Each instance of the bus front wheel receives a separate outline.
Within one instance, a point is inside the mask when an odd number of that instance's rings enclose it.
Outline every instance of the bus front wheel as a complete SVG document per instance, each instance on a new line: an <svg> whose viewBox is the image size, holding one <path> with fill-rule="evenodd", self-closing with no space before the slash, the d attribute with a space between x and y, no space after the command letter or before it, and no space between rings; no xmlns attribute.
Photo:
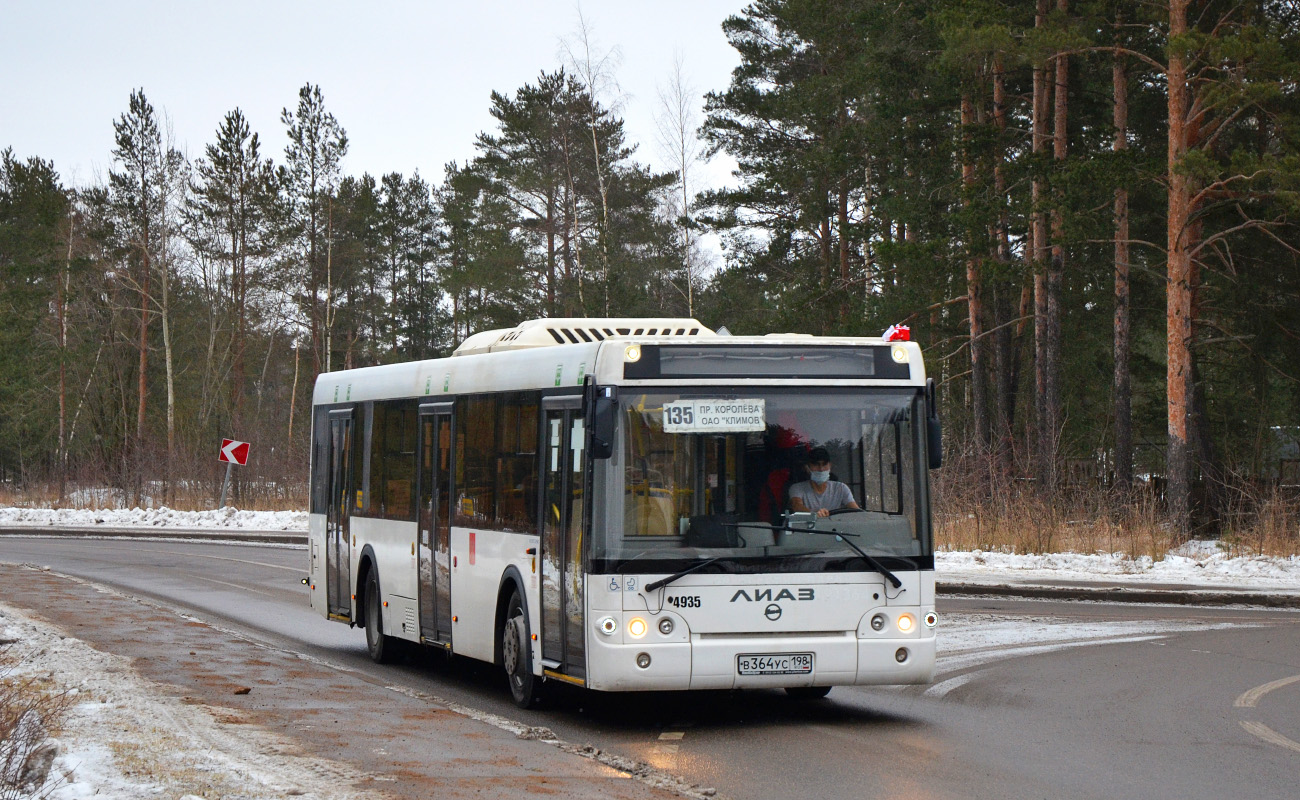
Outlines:
<svg viewBox="0 0 1300 800"><path fill-rule="evenodd" d="M510 598L501 634L501 644L502 664L505 670L513 700L520 708L531 708L538 704L540 693L540 680L533 674L531 654L531 637L528 617L520 594L516 588Z"/></svg>
<svg viewBox="0 0 1300 800"><path fill-rule="evenodd" d="M395 640L383 634L383 611L377 570L372 568L367 575L364 598L365 604L365 628L368 651L373 661L377 663L388 663L393 660L397 649Z"/></svg>

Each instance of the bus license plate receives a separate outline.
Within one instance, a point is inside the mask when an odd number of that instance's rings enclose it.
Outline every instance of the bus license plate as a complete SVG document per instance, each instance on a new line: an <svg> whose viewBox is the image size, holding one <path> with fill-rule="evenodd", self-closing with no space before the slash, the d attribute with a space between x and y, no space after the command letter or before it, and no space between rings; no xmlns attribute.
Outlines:
<svg viewBox="0 0 1300 800"><path fill-rule="evenodd" d="M782 654L741 654L737 656L737 670L740 675L777 675L808 674L812 672L813 664L813 653L784 653Z"/></svg>

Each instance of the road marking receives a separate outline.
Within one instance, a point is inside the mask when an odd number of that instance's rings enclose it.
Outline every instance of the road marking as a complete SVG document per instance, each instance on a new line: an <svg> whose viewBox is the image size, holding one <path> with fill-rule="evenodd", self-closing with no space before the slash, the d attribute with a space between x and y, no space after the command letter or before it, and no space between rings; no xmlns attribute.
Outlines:
<svg viewBox="0 0 1300 800"><path fill-rule="evenodd" d="M681 741L684 737L684 732L663 732L658 737L659 741Z"/></svg>
<svg viewBox="0 0 1300 800"><path fill-rule="evenodd" d="M243 592L253 592L268 597L274 597L275 595L250 587L224 581L214 579L199 575L194 575L190 577L215 584L237 589Z"/></svg>
<svg viewBox="0 0 1300 800"><path fill-rule="evenodd" d="M992 670L984 669L962 674L935 684L931 686L922 693L923 696L932 697L943 697L952 691L959 688L969 682L986 674Z"/></svg>
<svg viewBox="0 0 1300 800"><path fill-rule="evenodd" d="M171 551L161 551L149 549L139 551L141 552L213 559L259 566L304 574L308 571L304 568L290 567L247 560L194 553L182 553Z"/></svg>
<svg viewBox="0 0 1300 800"><path fill-rule="evenodd" d="M1270 743L1300 753L1300 744L1274 731L1264 724L1252 721L1241 720L1240 724L1246 731Z"/></svg>
<svg viewBox="0 0 1300 800"><path fill-rule="evenodd" d="M1110 638L1094 638L1051 641L1026 645L1022 644L1000 645L962 650L950 653L940 653L936 664L946 672L970 668L987 663L1050 653L1063 650L1090 646L1137 643L1165 637L1167 633L1152 633L1137 635L1122 635Z"/></svg>
<svg viewBox="0 0 1300 800"><path fill-rule="evenodd" d="M1270 692L1300 681L1300 674L1259 685L1242 693L1234 700L1234 708L1255 708L1263 697ZM1248 720L1239 720L1241 727L1249 733L1267 742L1300 753L1300 744L1261 723Z"/></svg>
<svg viewBox="0 0 1300 800"><path fill-rule="evenodd" d="M1241 708L1253 708L1264 695L1272 691L1300 681L1300 674L1260 685L1245 692L1238 696L1234 702L1234 707Z"/></svg>

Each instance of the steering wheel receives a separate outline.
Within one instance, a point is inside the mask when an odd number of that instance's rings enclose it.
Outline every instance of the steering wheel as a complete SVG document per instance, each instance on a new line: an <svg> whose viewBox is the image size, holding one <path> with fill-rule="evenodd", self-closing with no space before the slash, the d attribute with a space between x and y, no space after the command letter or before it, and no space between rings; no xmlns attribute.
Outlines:
<svg viewBox="0 0 1300 800"><path fill-rule="evenodd" d="M841 514L850 513L856 513L863 512L866 510L859 507L859 508L846 507L829 511L828 516L833 517Z"/></svg>

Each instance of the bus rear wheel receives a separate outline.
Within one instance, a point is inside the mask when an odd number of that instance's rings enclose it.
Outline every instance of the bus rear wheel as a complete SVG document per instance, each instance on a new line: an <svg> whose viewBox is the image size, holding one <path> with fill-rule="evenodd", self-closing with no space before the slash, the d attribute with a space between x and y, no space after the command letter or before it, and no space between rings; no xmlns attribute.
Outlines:
<svg viewBox="0 0 1300 800"><path fill-rule="evenodd" d="M533 708L539 703L541 681L533 674L531 654L531 636L528 617L520 594L516 588L511 595L501 633L501 644L502 664L506 674L513 700L520 708Z"/></svg>
<svg viewBox="0 0 1300 800"><path fill-rule="evenodd" d="M376 569L371 569L367 577L364 596L365 608L365 628L368 651L373 661L377 663L391 663L397 654L397 641L383 634L383 611L378 577Z"/></svg>

